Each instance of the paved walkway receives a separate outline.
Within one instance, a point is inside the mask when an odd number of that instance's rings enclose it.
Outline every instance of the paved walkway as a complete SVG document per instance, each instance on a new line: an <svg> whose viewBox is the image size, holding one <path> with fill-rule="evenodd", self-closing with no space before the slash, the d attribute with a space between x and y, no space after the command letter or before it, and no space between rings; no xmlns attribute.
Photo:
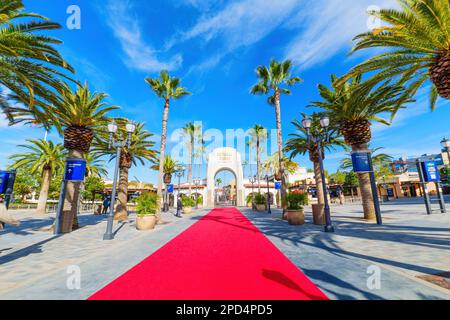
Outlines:
<svg viewBox="0 0 450 320"><path fill-rule="evenodd" d="M275 210L273 215L255 213L247 209L243 210L253 223L317 285L332 299L450 299L450 291L422 280L418 276L448 273L450 269L450 214L440 214L426 215L422 204L399 202L386 203L382 207L385 225L381 226L361 220L362 212L359 205L332 206L333 221L337 231L333 234L324 233L322 227L312 225L311 210L306 209L306 224L302 226L291 226L280 219L281 215L280 210ZM369 289L367 285L369 275L367 271L370 266L377 266L381 268L381 289Z"/></svg>
<svg viewBox="0 0 450 320"><path fill-rule="evenodd" d="M279 219L280 213L275 210L273 215L254 213L247 209L241 210L271 241L282 252L300 269L331 299L450 299L450 291L419 279L417 276L450 272L450 214L434 214L428 217L421 202L396 201L383 205L384 225L380 226L359 219L362 215L360 205L332 206L333 218L337 233L329 234L322 232L322 227L311 225L311 211L307 210L307 223L303 226L291 226ZM43 220L35 217L27 217L20 227L0 231L0 299L86 299L169 242L204 216L210 210L201 210L181 219L174 218L171 214L164 214L164 219L167 223L150 232L138 232L134 226L134 215L128 223L115 225L116 237L115 241L103 241L102 236L106 227L105 218L82 214L80 221L86 226L75 232L59 237L54 237L51 232L39 231L42 227L52 225L52 216ZM67 286L68 268L71 264L79 267L81 272L81 289L69 290ZM368 289L368 267L381 267L381 288Z"/></svg>

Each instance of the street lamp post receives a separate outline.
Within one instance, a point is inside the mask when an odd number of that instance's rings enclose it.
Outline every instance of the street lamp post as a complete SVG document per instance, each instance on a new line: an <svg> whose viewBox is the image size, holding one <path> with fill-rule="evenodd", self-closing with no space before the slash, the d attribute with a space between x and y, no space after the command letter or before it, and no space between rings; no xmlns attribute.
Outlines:
<svg viewBox="0 0 450 320"><path fill-rule="evenodd" d="M114 218L114 210L116 193L117 183L118 176L119 172L120 156L122 148L126 146L130 147L132 135L136 129L136 125L131 121L126 124L126 130L128 134L127 138L124 141L116 140L113 135L117 132L118 128L117 124L113 121L108 124L109 139L109 143L108 148L111 149L112 147L116 148L116 160L112 192L110 206L110 211L108 215L107 228L103 238L105 240L110 240L114 239L114 235L112 231Z"/></svg>
<svg viewBox="0 0 450 320"><path fill-rule="evenodd" d="M271 214L272 213L271 210L270 192L269 183L269 173L266 174L267 190L267 200L268 210L268 214Z"/></svg>
<svg viewBox="0 0 450 320"><path fill-rule="evenodd" d="M252 188L252 207L253 211L255 209L254 196L254 185L256 181L256 177L254 176L250 176L249 179L250 184L251 182Z"/></svg>
<svg viewBox="0 0 450 320"><path fill-rule="evenodd" d="M325 116L320 119L320 124L323 129L323 133L311 133L311 127L312 121L310 117L305 117L302 122L302 125L306 131L308 140L316 144L317 145L319 160L322 182L323 191L324 195L324 209L325 213L326 223L324 231L327 232L334 232L334 228L332 224L329 204L328 201L328 189L326 183L323 161L322 144L329 141L328 128L330 121L328 117Z"/></svg>
<svg viewBox="0 0 450 320"><path fill-rule="evenodd" d="M179 166L175 173L175 174L178 178L178 186L177 199L177 204L180 199L180 195L181 181L181 177L183 177L184 176L185 168L184 166ZM179 217L181 213L180 210L179 206L177 205L177 211L176 215Z"/></svg>
<svg viewBox="0 0 450 320"><path fill-rule="evenodd" d="M195 201L196 199L196 209L198 209L198 186L200 185L201 181L201 180L199 177L198 179L194 179L194 182L193 180L195 187L196 197Z"/></svg>

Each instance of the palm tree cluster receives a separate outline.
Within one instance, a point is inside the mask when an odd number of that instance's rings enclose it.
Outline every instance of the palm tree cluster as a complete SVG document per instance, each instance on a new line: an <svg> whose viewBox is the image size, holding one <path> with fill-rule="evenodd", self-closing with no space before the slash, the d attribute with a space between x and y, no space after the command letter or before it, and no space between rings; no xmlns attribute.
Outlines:
<svg viewBox="0 0 450 320"><path fill-rule="evenodd" d="M38 209L38 213L45 213L50 181L56 175L62 175L65 157L86 159L88 176L103 176L107 173L101 158L110 152L104 146L104 128L109 121L111 112L119 108L115 106L108 106L105 100L108 94L92 92L87 83L83 85L67 76L75 70L61 57L56 47L61 41L51 37L40 35L40 31L60 29L60 25L43 16L24 12L23 0L0 0L0 22L3 26L0 30L0 84L9 90L1 93L0 106L12 125L23 123L41 126L49 130L53 128L63 137L63 144L42 140L28 140L28 145L20 145L28 151L11 156L13 168L25 168L31 172L41 174L42 180ZM126 213L126 196L128 181L128 170L131 164L142 163L146 160L153 161L156 155L151 139L152 135L143 128L143 124L137 124L129 146L123 149L121 155L121 176L119 198L119 212L123 218ZM66 233L78 227L77 214L81 182L67 181L61 219L61 232ZM119 130L118 135L125 134ZM91 150L92 145L96 146Z"/></svg>

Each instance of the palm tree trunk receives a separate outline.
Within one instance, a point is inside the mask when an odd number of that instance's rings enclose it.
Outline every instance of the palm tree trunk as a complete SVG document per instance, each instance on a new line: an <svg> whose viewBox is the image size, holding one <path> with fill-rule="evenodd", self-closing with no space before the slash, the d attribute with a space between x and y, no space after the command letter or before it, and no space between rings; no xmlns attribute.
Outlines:
<svg viewBox="0 0 450 320"><path fill-rule="evenodd" d="M78 212L78 207L80 192L81 182L68 181L66 184L66 188L65 197L63 203L63 208L61 218L61 233L68 233L79 228L77 216ZM68 156L70 158L83 158L83 153L80 151L74 149L70 149Z"/></svg>
<svg viewBox="0 0 450 320"><path fill-rule="evenodd" d="M129 168L125 166L120 167L119 179L118 192L118 205L113 219L120 221L124 221L128 219L127 205L128 201L128 180Z"/></svg>
<svg viewBox="0 0 450 320"><path fill-rule="evenodd" d="M256 149L257 159L257 175L258 189L258 193L261 193L261 189L260 174L260 144L259 137L257 137Z"/></svg>
<svg viewBox="0 0 450 320"><path fill-rule="evenodd" d="M162 199L162 191L163 181L164 169L165 149L166 143L167 125L169 112L170 100L166 98L163 115L162 126L161 142L160 151L159 170L158 179L158 186L157 191L158 203L156 213L156 217L157 221L160 221L160 215Z"/></svg>
<svg viewBox="0 0 450 320"><path fill-rule="evenodd" d="M277 131L278 145L279 165L280 173L282 181L281 182L281 201L283 213L287 210L287 203L286 199L287 193L287 187L286 178L284 174L284 162L283 145L282 134L281 119L280 96L279 90L277 88L275 91L275 101L276 121Z"/></svg>
<svg viewBox="0 0 450 320"><path fill-rule="evenodd" d="M314 174L316 183L317 197L318 204L324 204L324 195L323 184L321 175L320 164L318 161L314 161L313 163L314 167Z"/></svg>
<svg viewBox="0 0 450 320"><path fill-rule="evenodd" d="M52 173L51 169L44 169L42 175L42 183L40 191L39 200L37 208L36 213L40 215L45 215L46 211L48 196L50 185Z"/></svg>
<svg viewBox="0 0 450 320"><path fill-rule="evenodd" d="M373 192L372 194L370 175L369 173L357 173L361 194L362 201L364 212L364 219L371 220L376 219L375 209L375 205L373 199ZM356 145L351 147L355 153L362 150L367 150L367 145Z"/></svg>

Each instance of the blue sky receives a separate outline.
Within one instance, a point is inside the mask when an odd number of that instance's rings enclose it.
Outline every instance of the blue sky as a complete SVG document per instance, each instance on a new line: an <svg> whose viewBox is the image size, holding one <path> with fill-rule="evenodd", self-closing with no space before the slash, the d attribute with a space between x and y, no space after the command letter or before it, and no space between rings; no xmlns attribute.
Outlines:
<svg viewBox="0 0 450 320"><path fill-rule="evenodd" d="M294 129L289 121L299 116L300 112L312 112L305 107L312 101L318 99L317 83L329 84L330 73L344 74L350 67L366 58L370 52L347 56L353 36L368 29L368 17L365 12L372 4L381 7L394 6L394 0L361 0L357 1L321 0L286 0L282 1L250 0L232 1L214 0L101 0L57 0L37 1L25 0L28 11L41 13L62 24L64 29L50 33L65 42L59 48L65 57L77 70L76 79L89 82L92 89L109 93L108 102L122 108L115 114L146 123L146 128L155 134L155 141L159 142L163 102L153 95L143 78L156 76L161 69L169 69L171 73L182 78L182 83L194 94L183 100L173 102L170 112L169 134L189 121L202 121L204 129L246 129L258 122L271 130L275 125L274 110L266 104L264 97L251 96L248 91L256 81L255 68L261 64L268 64L271 58L283 59L290 58L295 62L294 73L305 81L294 89L292 95L281 99L284 138ZM426 90L422 90L415 103L405 110L401 110L391 127L373 125L373 147L386 147L386 152L397 157L439 152L439 143L443 136L450 136L450 104L440 99L438 108L433 114L429 110ZM0 120L0 132L3 146L0 152L0 167L4 168L8 163L7 156L15 152L14 147L30 137L41 138L45 135L42 129L19 126L7 128L6 121ZM68 5L78 5L81 10L81 30L68 30L65 26L69 16L66 12ZM145 166L131 169L131 177L137 176L141 180L154 182L156 175ZM343 155L341 150L327 156L326 167L330 172L336 170ZM298 161L305 166L310 167L307 157L298 157ZM50 139L59 140L58 134L51 132ZM170 142L169 149L175 144Z"/></svg>

